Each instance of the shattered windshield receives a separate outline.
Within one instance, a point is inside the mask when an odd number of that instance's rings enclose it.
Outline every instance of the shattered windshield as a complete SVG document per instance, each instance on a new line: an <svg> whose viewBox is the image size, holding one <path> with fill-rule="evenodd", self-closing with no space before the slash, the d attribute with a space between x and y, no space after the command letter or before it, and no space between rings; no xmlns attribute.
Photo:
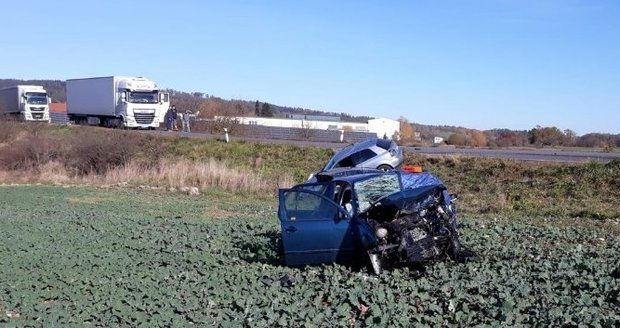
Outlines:
<svg viewBox="0 0 620 328"><path fill-rule="evenodd" d="M43 105L47 104L47 94L45 93L26 93L27 99L27 103L30 104Z"/></svg>
<svg viewBox="0 0 620 328"><path fill-rule="evenodd" d="M156 91L154 92L130 92L129 95L129 102L134 103L156 103L159 101L158 96L158 92Z"/></svg>
<svg viewBox="0 0 620 328"><path fill-rule="evenodd" d="M366 211L371 205L373 203L385 196L392 194L401 190L399 180L397 174L384 174L359 182L355 184L355 191L357 195L359 211L360 213Z"/></svg>

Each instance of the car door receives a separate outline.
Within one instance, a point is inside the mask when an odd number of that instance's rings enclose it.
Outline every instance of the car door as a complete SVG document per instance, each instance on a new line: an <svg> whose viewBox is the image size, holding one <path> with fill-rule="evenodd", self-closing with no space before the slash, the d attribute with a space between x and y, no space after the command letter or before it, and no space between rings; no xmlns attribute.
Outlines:
<svg viewBox="0 0 620 328"><path fill-rule="evenodd" d="M355 238L351 224L351 217L337 204L332 200L315 192L299 189L284 189L279 191L279 209L278 214L281 224L285 263L292 266L299 265L310 265L323 263L344 262L352 257L355 250Z"/></svg>

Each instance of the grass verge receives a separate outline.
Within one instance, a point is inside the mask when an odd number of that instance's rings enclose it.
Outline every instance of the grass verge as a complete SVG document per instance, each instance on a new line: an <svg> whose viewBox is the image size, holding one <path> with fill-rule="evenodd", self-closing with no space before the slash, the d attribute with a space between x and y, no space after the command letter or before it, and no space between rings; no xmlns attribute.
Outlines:
<svg viewBox="0 0 620 328"><path fill-rule="evenodd" d="M36 126L13 122L0 122L0 164L0 182L41 182L106 184L115 183L145 184L162 187L194 186L199 188L220 187L230 191L238 191L275 194L277 188L304 181L310 173L321 168L334 152L330 149L242 142L225 143L218 141L149 135L137 132L84 127ZM579 217L601 219L620 219L620 162L575 164L540 163L494 159L455 157L431 157L408 154L405 163L420 164L440 177L450 189L461 196L460 209L467 214L529 215L560 217Z"/></svg>

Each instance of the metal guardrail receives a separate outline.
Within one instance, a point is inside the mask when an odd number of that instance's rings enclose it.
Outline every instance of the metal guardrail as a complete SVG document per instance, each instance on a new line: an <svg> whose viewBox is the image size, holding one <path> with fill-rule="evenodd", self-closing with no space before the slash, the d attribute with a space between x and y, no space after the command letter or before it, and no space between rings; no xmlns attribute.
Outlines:
<svg viewBox="0 0 620 328"><path fill-rule="evenodd" d="M56 124L62 124L66 125L70 123L68 116L66 113L62 113L50 112L50 119L51 123Z"/></svg>

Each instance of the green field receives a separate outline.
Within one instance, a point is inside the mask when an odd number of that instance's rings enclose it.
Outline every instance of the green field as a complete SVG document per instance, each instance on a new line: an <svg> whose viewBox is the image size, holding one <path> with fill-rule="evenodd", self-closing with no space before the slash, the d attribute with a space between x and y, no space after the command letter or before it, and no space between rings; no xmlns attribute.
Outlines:
<svg viewBox="0 0 620 328"><path fill-rule="evenodd" d="M461 218L463 243L482 255L477 262L459 265L449 262L436 263L423 272L396 269L378 276L337 266L291 269L281 265L278 252L279 232L275 211L276 200L271 196L260 197L208 190L200 197L190 197L174 193L133 189L42 186L1 186L0 195L0 326L65 326L69 325L126 326L186 326L192 323L205 326L296 326L435 325L511 324L619 326L620 322L620 228L617 220L563 219L518 216L502 217L492 214L466 216ZM279 279L287 273L297 282L291 287L282 286Z"/></svg>

